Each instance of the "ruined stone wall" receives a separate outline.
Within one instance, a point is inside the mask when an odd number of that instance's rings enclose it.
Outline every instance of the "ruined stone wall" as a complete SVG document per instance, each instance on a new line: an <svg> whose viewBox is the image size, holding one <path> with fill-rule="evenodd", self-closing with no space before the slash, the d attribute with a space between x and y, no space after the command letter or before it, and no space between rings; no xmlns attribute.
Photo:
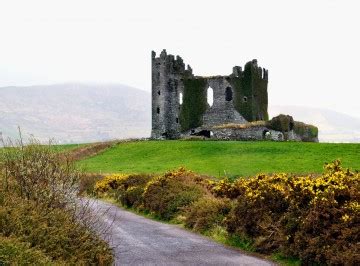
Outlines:
<svg viewBox="0 0 360 266"><path fill-rule="evenodd" d="M239 129L233 128L213 129L213 135L212 137L219 140L243 140L247 141L256 140L264 140L283 141L284 139L283 133L278 131L272 130L265 127L253 127L251 128ZM265 133L268 132L268 134Z"/></svg>
<svg viewBox="0 0 360 266"><path fill-rule="evenodd" d="M257 140L255 141L261 140L284 141L286 140L293 141L318 142L318 137L311 136L307 133L302 134L298 133L293 130L285 133L287 136L285 137L283 132L267 128L268 127L260 126L258 127L254 127L241 129L237 128L225 128L217 129L215 128L211 130L211 138L219 140L241 140L246 141Z"/></svg>
<svg viewBox="0 0 360 266"><path fill-rule="evenodd" d="M203 77L199 76L195 77L189 65L186 70L182 59L178 56L168 55L164 49L158 58L154 52L152 52L152 138L159 139L175 139L180 137L181 133L193 130L197 128L204 128L227 123L246 123L247 121L268 120L267 105L267 83L268 77L267 70L258 67L256 59L247 63L243 72L241 67L234 67L232 75L226 76ZM210 86L213 90L214 101L212 107L207 102L207 92ZM182 96L183 101L180 105L180 93Z"/></svg>
<svg viewBox="0 0 360 266"><path fill-rule="evenodd" d="M212 106L207 106L207 109L203 117L203 127L212 126L228 123L245 123L247 122L234 107L234 91L227 77L219 77L213 77L207 78L207 87L213 88L213 96L214 100Z"/></svg>

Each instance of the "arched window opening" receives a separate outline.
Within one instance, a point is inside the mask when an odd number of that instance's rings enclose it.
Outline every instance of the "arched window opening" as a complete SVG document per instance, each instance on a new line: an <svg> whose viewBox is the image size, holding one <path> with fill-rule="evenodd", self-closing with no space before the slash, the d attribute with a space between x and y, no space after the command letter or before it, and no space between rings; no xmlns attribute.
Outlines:
<svg viewBox="0 0 360 266"><path fill-rule="evenodd" d="M179 123L179 118L176 118L176 123Z"/></svg>
<svg viewBox="0 0 360 266"><path fill-rule="evenodd" d="M181 92L179 95L179 102L181 106L183 103L183 95Z"/></svg>
<svg viewBox="0 0 360 266"><path fill-rule="evenodd" d="M207 103L209 104L210 108L213 104L214 99L213 94L213 90L210 86L207 90Z"/></svg>
<svg viewBox="0 0 360 266"><path fill-rule="evenodd" d="M160 114L160 109L161 108L157 107L157 114Z"/></svg>
<svg viewBox="0 0 360 266"><path fill-rule="evenodd" d="M247 102L248 99L245 95L243 98L243 102Z"/></svg>
<svg viewBox="0 0 360 266"><path fill-rule="evenodd" d="M231 101L233 98L233 93L231 87L227 87L225 91L225 100L227 101Z"/></svg>
<svg viewBox="0 0 360 266"><path fill-rule="evenodd" d="M158 93L159 96L161 93L159 89L157 93Z"/></svg>

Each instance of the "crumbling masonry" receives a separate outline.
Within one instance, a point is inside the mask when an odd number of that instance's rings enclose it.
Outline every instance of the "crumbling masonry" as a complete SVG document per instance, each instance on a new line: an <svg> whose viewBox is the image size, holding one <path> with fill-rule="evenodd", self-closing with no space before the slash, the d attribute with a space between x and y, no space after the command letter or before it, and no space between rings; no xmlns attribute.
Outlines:
<svg viewBox="0 0 360 266"><path fill-rule="evenodd" d="M267 91L268 79L268 70L259 67L255 59L245 64L245 67L235 66L231 74L227 76L216 76L206 77L194 75L189 64L186 69L181 56L168 55L164 49L158 58L152 51L152 139L177 139L193 135L222 139L255 139L264 138L266 131L272 131L264 125L253 128L246 127L246 130L234 127L234 125L246 125L256 121L268 121L268 95ZM213 95L213 103L208 104L210 96ZM281 140L292 135L284 136L283 132L278 132L282 134ZM272 139L280 139L279 135L275 134ZM227 129L226 125L233 125Z"/></svg>

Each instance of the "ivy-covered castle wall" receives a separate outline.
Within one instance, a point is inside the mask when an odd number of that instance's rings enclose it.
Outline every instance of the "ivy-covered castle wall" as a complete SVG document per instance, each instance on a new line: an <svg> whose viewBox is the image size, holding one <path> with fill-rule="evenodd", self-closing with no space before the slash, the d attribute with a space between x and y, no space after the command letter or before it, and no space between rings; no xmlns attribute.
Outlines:
<svg viewBox="0 0 360 266"><path fill-rule="evenodd" d="M194 76L189 65L185 69L185 65L181 57L178 56L168 55L164 49L158 58L156 53L152 51L152 138L159 139L177 139L183 134L208 128L219 124L230 123L235 123L240 124L260 120L268 120L268 96L267 92L268 76L268 70L258 67L256 59L246 63L244 70L239 66L235 66L231 74L227 76L214 76L210 77ZM211 107L208 103L207 95L210 87L213 92L213 103Z"/></svg>

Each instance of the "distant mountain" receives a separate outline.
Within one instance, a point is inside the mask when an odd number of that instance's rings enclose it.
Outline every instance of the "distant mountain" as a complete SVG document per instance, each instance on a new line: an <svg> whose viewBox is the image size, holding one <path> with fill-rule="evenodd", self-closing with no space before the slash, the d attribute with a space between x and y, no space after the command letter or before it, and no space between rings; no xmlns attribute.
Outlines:
<svg viewBox="0 0 360 266"><path fill-rule="evenodd" d="M304 107L296 106L269 106L269 113L270 117L275 116L281 113L286 114L292 115L295 120L315 125L319 128L319 140L322 142L360 142L360 118L352 117L348 115L334 111L325 109Z"/></svg>
<svg viewBox="0 0 360 266"><path fill-rule="evenodd" d="M17 137L17 126L20 126L22 131L25 136L33 135L43 141L53 138L62 143L75 143L125 138L149 137L151 126L151 112L150 93L137 89L122 85L105 84L97 85L75 83L61 84L41 86L17 87L0 87L0 131L4 136Z"/></svg>
<svg viewBox="0 0 360 266"><path fill-rule="evenodd" d="M25 137L31 134L43 141L53 138L60 143L75 143L99 141L112 139L149 137L151 129L151 93L124 85L67 83L54 85L19 87L0 87L0 131L4 136L17 137L17 126L21 127L22 132ZM292 115L294 119L319 126L319 135L320 141L331 142L360 142L360 119L333 111L324 109L293 106L269 106L270 117L283 113Z"/></svg>

